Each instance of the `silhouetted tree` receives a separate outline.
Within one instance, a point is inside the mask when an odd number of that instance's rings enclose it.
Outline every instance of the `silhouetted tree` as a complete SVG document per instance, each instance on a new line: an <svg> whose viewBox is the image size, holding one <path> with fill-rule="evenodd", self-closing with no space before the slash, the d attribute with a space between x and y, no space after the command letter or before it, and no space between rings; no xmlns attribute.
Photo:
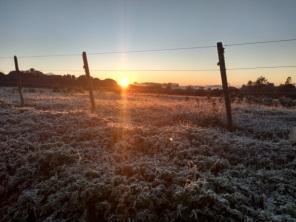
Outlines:
<svg viewBox="0 0 296 222"><path fill-rule="evenodd" d="M282 84L279 86L278 87L278 93L284 96L287 96L292 95L296 93L296 88L292 83L292 79L291 77L287 77L287 78L284 84Z"/></svg>
<svg viewBox="0 0 296 222"><path fill-rule="evenodd" d="M287 85L292 84L292 78L291 77L287 77L286 82L285 80L285 85Z"/></svg>
<svg viewBox="0 0 296 222"><path fill-rule="evenodd" d="M268 81L265 77L261 76L260 77L259 76L255 82L255 85L267 85L270 83Z"/></svg>

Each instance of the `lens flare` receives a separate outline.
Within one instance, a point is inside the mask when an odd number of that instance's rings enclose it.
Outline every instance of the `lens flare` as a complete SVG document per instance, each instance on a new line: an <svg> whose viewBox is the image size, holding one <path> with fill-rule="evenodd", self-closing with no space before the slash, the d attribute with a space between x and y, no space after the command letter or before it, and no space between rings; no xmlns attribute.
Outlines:
<svg viewBox="0 0 296 222"><path fill-rule="evenodd" d="M119 86L120 84L121 88L125 89L128 88L129 84L129 82L127 78L124 78L119 81Z"/></svg>

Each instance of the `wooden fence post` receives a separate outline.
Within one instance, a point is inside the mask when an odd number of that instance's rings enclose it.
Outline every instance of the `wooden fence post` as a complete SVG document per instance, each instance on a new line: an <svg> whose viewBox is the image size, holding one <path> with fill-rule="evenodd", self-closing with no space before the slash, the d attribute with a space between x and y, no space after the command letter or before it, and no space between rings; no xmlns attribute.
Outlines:
<svg viewBox="0 0 296 222"><path fill-rule="evenodd" d="M20 97L20 105L23 106L24 106L24 100L22 92L22 88L21 73L19 70L18 61L17 56L14 56L15 70L17 74L17 82L18 90Z"/></svg>
<svg viewBox="0 0 296 222"><path fill-rule="evenodd" d="M224 52L224 48L222 42L218 42L217 44L217 48L219 61L218 65L220 66L220 70L222 82L224 97L226 111L227 119L227 126L229 130L232 130L232 117L231 104L229 96L228 87L226 70L225 63Z"/></svg>
<svg viewBox="0 0 296 222"><path fill-rule="evenodd" d="M86 52L83 52L82 54L84 66L87 82L89 90L89 93L91 105L91 112L94 112L95 110L95 104L92 88L92 82L90 74L89 69L87 58Z"/></svg>

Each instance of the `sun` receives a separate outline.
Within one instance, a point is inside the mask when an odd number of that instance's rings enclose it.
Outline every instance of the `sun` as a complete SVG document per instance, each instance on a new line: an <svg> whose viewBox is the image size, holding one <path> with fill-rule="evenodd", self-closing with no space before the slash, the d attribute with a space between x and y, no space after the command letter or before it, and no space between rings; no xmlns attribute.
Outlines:
<svg viewBox="0 0 296 222"><path fill-rule="evenodd" d="M124 89L128 88L129 84L129 82L127 78L121 78L123 79L119 80L119 85L122 86L120 87Z"/></svg>

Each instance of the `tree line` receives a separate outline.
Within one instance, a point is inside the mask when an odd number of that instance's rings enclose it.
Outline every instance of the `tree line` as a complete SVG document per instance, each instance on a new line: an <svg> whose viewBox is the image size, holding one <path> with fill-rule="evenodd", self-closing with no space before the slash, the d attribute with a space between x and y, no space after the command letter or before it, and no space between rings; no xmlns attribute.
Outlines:
<svg viewBox="0 0 296 222"><path fill-rule="evenodd" d="M255 82L250 81L249 80L247 84L242 86L241 89L241 93L245 94L254 95L263 95L273 97L280 97L284 96L289 97L296 98L296 88L294 83L293 85L292 79L291 77L287 77L286 81L282 84L275 86L275 84L268 81L264 76L259 76Z"/></svg>
<svg viewBox="0 0 296 222"><path fill-rule="evenodd" d="M17 73L16 71L12 71L6 74L0 72L0 86L16 86L19 78L21 78L21 82L23 87L49 88L53 88L57 90L60 89L79 89L84 90L88 89L87 80L84 74L77 77L71 74L61 75L49 74L45 74L40 71L31 68L31 69ZM97 78L92 78L93 89L96 90L102 89L103 90L118 91L119 87L116 81L109 79L101 80Z"/></svg>
<svg viewBox="0 0 296 222"><path fill-rule="evenodd" d="M240 88L230 86L229 89L230 94L234 97L255 96L266 96L276 98L281 97L285 97L296 98L296 89L295 84L292 83L292 78L288 77L284 83L277 86L273 83L270 83L265 77L261 76L254 82L250 81L246 84L245 84ZM158 83L146 83L144 84L134 84L129 87L131 91L147 93L159 93L181 95L211 96L222 96L223 94L222 88L218 86L214 87L199 87L197 88L192 86L180 87L179 85L171 83L162 84Z"/></svg>
<svg viewBox="0 0 296 222"><path fill-rule="evenodd" d="M61 89L77 89L86 90L88 89L87 80L85 75L76 76L69 74L64 75L46 74L32 68L21 72L21 82L24 87L51 88L58 90ZM250 95L255 96L266 96L275 98L280 97L285 97L296 98L296 88L291 77L287 78L284 83L277 86L273 83L269 82L264 76L260 76L254 81L249 81L240 88L233 87L229 87L230 94L237 97ZM181 87L177 84L173 83L167 83L165 84L149 82L149 83L136 84L131 84L128 89L131 92L154 93L178 95L214 96L223 96L222 88L217 87L212 88L202 87L197 88L192 86ZM102 90L119 92L120 88L116 81L112 79L101 80L97 78L92 78L93 90ZM20 76L16 71L12 71L6 74L0 72L0 86L16 86Z"/></svg>

